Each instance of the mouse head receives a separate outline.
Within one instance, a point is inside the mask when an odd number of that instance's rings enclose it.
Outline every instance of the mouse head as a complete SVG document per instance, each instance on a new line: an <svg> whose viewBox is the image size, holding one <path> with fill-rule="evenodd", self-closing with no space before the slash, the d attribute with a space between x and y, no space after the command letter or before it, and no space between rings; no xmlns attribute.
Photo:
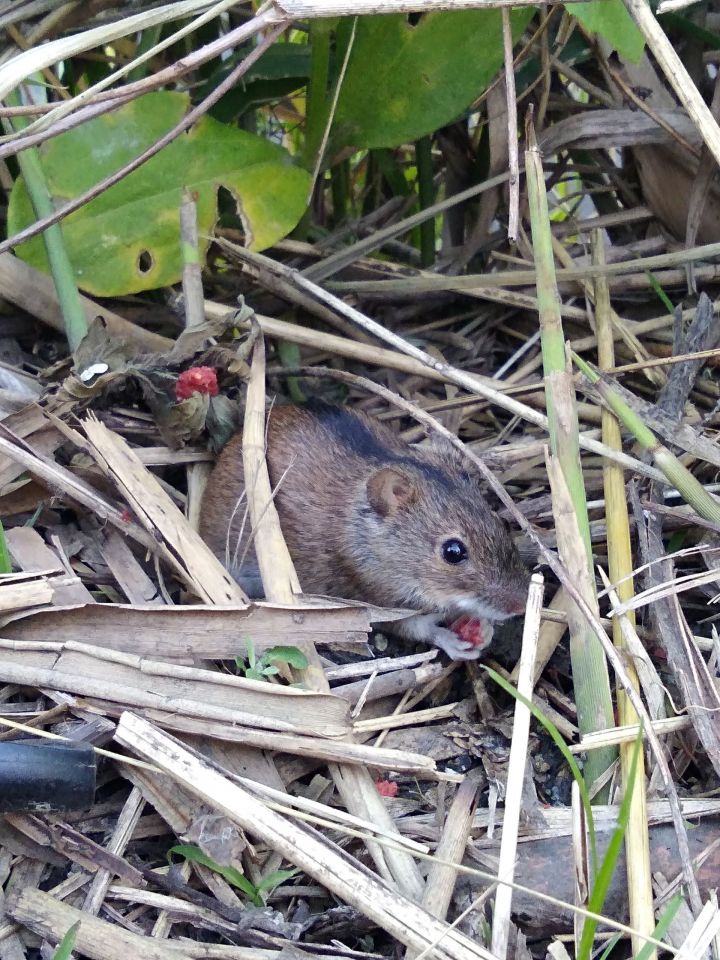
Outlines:
<svg viewBox="0 0 720 960"><path fill-rule="evenodd" d="M448 470L420 461L409 460L377 469L367 480L363 498L361 542L358 547L367 559L362 573L375 595L393 598L384 602L456 614L463 613L489 620L501 620L523 611L530 576L518 554L507 527L494 513L482 496L477 481L465 473Z"/></svg>

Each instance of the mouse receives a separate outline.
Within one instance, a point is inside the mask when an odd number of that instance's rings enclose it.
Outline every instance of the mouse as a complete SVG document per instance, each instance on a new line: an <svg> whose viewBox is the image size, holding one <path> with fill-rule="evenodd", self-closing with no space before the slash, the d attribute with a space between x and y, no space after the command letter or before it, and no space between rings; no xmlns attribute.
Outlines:
<svg viewBox="0 0 720 960"><path fill-rule="evenodd" d="M416 610L417 614L380 625L384 632L437 646L453 659L475 660L491 641L493 624L524 612L530 576L507 526L482 496L479 478L454 446L409 446L386 425L360 411L316 401L309 405L273 405L267 417L266 458L282 530L303 592ZM199 529L202 537L252 599L262 597L262 585L252 545L244 494L242 435L238 432L223 448L209 478L201 501ZM470 621L481 630L470 639L467 629L451 630L452 624Z"/></svg>

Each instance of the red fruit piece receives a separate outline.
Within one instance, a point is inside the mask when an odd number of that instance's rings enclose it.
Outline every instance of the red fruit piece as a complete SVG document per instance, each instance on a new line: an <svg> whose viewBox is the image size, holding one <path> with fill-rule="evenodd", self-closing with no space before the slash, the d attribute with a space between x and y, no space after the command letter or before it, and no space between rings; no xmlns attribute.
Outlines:
<svg viewBox="0 0 720 960"><path fill-rule="evenodd" d="M455 620L449 627L464 642L476 648L482 648L488 644L490 638L486 639L485 632L485 627L484 622L468 615L464 615Z"/></svg>
<svg viewBox="0 0 720 960"><path fill-rule="evenodd" d="M397 796L398 792L398 784L391 781L379 779L375 781L376 788L381 796L393 798Z"/></svg>
<svg viewBox="0 0 720 960"><path fill-rule="evenodd" d="M216 369L205 366L197 366L188 369L179 374L176 383L176 399L179 401L187 399L195 393L206 394L210 396L217 396L219 392Z"/></svg>

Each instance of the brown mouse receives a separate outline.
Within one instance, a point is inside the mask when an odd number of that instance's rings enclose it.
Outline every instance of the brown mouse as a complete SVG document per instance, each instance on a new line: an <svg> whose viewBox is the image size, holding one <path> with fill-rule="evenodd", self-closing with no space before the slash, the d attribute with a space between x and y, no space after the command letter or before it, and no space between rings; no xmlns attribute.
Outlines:
<svg viewBox="0 0 720 960"><path fill-rule="evenodd" d="M385 625L387 629L407 638L435 644L455 659L475 659L490 640L493 623L524 611L529 578L508 530L481 495L478 483L455 450L411 447L380 422L360 413L322 403L309 408L274 406L267 421L267 461L282 529L304 592L354 599L382 606L418 609L418 615ZM223 449L206 487L201 508L200 531L207 543L252 597L263 594L245 509L241 438L238 433ZM464 616L483 621L482 646L472 646L444 625Z"/></svg>

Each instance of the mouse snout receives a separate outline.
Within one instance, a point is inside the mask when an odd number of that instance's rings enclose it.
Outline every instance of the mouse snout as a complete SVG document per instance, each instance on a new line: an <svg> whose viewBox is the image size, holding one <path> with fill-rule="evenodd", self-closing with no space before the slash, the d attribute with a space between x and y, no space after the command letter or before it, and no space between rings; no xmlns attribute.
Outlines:
<svg viewBox="0 0 720 960"><path fill-rule="evenodd" d="M507 606L508 613L512 615L519 615L524 613L526 608L526 598L515 598Z"/></svg>
<svg viewBox="0 0 720 960"><path fill-rule="evenodd" d="M526 608L527 592L527 585L522 587L516 586L505 588L501 587L497 592L493 598L493 602L507 617L523 614Z"/></svg>

